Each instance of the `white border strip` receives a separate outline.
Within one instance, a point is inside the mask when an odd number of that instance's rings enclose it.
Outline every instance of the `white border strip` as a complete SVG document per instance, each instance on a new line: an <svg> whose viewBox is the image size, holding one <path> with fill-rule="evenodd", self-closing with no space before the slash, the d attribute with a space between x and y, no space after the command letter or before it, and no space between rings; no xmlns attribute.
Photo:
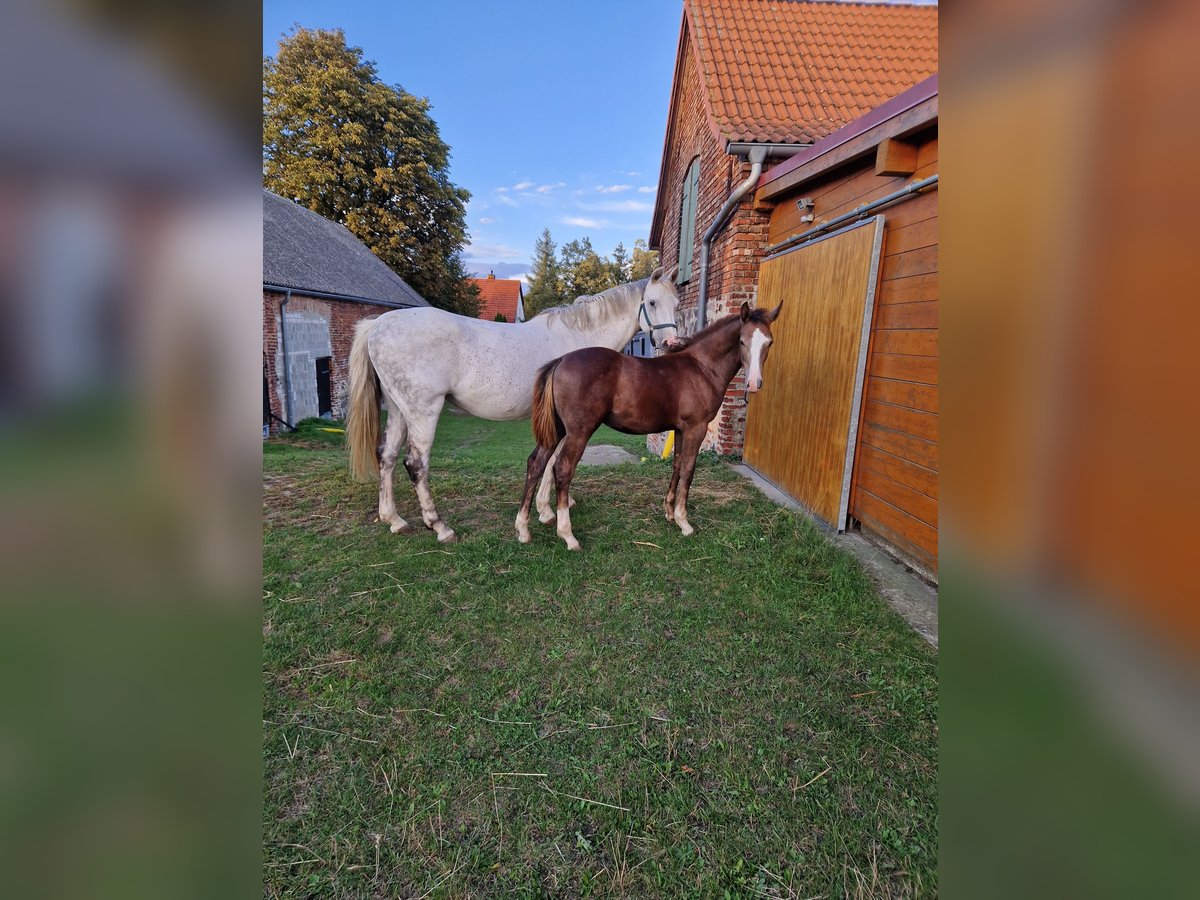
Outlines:
<svg viewBox="0 0 1200 900"><path fill-rule="evenodd" d="M882 244L884 233L884 215L878 213L872 219L876 226L863 315L854 391L851 408L841 496L837 521L833 524L838 533L845 531L860 415L865 376L865 371L873 317L874 303L878 279Z"/></svg>

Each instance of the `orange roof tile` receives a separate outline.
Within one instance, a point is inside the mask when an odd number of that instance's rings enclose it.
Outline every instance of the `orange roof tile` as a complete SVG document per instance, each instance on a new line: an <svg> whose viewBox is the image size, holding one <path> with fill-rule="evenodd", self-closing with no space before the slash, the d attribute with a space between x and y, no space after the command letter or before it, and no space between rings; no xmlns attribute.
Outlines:
<svg viewBox="0 0 1200 900"><path fill-rule="evenodd" d="M472 280L478 287L480 291L481 306L479 318L493 321L498 313L503 314L506 321L511 323L517 320L518 304L522 297L521 281L517 279L498 279L493 276L485 278L473 278Z"/></svg>
<svg viewBox="0 0 1200 900"><path fill-rule="evenodd" d="M803 0L686 0L685 13L705 84L707 109L713 127L725 141L807 143L816 141L938 71L938 6L874 3L810 2Z"/></svg>

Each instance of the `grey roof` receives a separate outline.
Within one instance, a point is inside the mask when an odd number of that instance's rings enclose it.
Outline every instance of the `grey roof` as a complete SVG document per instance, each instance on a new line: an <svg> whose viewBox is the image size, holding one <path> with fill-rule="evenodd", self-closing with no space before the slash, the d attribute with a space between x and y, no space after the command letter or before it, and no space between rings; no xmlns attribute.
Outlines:
<svg viewBox="0 0 1200 900"><path fill-rule="evenodd" d="M263 284L290 288L299 292L314 291L398 306L429 306L426 301L345 227L264 189L263 197Z"/></svg>

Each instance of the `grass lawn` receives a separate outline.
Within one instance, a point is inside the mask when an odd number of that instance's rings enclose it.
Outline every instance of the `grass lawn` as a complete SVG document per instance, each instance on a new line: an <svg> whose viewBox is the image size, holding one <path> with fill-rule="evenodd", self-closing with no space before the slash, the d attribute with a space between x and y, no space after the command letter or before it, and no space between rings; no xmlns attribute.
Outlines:
<svg viewBox="0 0 1200 900"><path fill-rule="evenodd" d="M937 655L878 599L855 561L829 544L806 520L769 502L714 458L699 463L688 506L697 534L687 539L660 512L671 468L661 461L577 471L572 524L585 552L570 553L551 527L533 521L534 543L520 546L512 527L532 440L527 422L500 424L447 412L434 449L432 487L441 513L462 541L439 546L431 532L398 537L374 521L377 488L350 481L341 436L308 424L299 434L264 444L264 878L267 897L655 896L746 897L928 896L936 894ZM397 478L400 514L419 524L418 505L406 479ZM644 452L642 440L605 430L592 439Z"/></svg>

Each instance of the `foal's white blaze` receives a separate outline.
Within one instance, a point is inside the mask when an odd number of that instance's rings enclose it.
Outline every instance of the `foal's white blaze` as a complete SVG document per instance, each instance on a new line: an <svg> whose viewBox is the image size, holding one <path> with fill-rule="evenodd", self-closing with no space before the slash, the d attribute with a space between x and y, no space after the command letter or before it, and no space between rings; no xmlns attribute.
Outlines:
<svg viewBox="0 0 1200 900"><path fill-rule="evenodd" d="M762 386L762 362L763 352L770 342L767 336L763 331L755 330L751 337L749 354L749 363L746 382L748 392L758 392Z"/></svg>

